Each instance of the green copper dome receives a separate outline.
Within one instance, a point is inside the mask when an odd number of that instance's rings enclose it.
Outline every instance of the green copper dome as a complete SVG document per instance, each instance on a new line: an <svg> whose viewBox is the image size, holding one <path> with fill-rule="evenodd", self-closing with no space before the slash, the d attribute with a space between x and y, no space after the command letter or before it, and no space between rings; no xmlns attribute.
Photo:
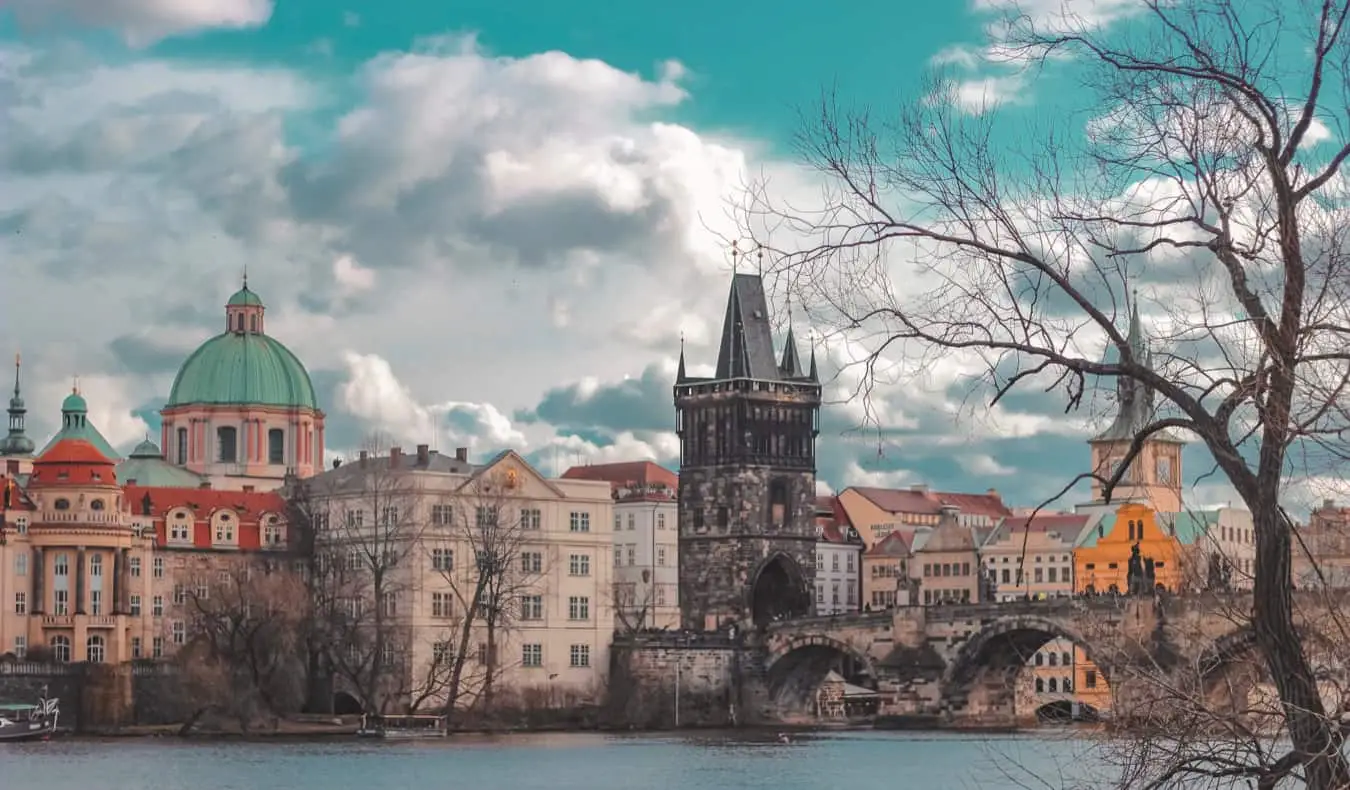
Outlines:
<svg viewBox="0 0 1350 790"><path fill-rule="evenodd" d="M231 296L227 303L227 306L264 306L259 296L248 288L246 282L241 289Z"/></svg>
<svg viewBox="0 0 1350 790"><path fill-rule="evenodd" d="M219 405L258 405L317 409L317 401L311 379L299 359L281 343L264 334L251 332L226 332L207 341L186 360L175 379L166 407L196 404Z"/></svg>
<svg viewBox="0 0 1350 790"><path fill-rule="evenodd" d="M63 412L73 412L80 413L87 412L87 402L78 392L73 392L65 398L62 404L61 408Z"/></svg>

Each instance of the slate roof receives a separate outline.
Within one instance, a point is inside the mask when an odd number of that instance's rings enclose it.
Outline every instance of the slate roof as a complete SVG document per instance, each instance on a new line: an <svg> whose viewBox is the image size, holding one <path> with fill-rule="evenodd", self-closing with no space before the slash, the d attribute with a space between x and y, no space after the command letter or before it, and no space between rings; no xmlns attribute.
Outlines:
<svg viewBox="0 0 1350 790"><path fill-rule="evenodd" d="M167 462L156 444L147 439L135 447L128 458L118 463L116 469L117 479L125 484L156 488L199 488L208 478Z"/></svg>

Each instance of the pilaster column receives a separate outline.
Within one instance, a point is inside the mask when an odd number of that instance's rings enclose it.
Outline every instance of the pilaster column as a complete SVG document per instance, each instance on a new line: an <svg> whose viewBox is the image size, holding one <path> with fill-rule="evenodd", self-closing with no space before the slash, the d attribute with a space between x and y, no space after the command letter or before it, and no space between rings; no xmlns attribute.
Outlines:
<svg viewBox="0 0 1350 790"><path fill-rule="evenodd" d="M114 616L121 614L121 578L123 567L123 550L116 550L112 552L111 573L111 608L110 613Z"/></svg>
<svg viewBox="0 0 1350 790"><path fill-rule="evenodd" d="M120 571L117 581L118 596L122 613L130 614L130 564L129 560L130 548L121 548L118 553L121 558Z"/></svg>
<svg viewBox="0 0 1350 790"><path fill-rule="evenodd" d="M79 547L76 552L76 561L74 613L78 615L85 615L86 562L85 547Z"/></svg>
<svg viewBox="0 0 1350 790"><path fill-rule="evenodd" d="M30 611L37 616L45 612L44 598L45 592L45 564L44 549L40 547L33 547L32 552L32 561L30 571L32 575L32 587L31 592Z"/></svg>

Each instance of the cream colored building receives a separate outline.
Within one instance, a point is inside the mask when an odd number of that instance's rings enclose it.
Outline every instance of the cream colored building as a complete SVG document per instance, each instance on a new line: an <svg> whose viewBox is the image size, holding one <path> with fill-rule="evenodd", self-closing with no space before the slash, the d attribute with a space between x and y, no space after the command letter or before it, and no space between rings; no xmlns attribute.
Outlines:
<svg viewBox="0 0 1350 790"><path fill-rule="evenodd" d="M938 522L924 542L914 548L914 556L909 564L910 574L920 581L920 593L924 605L951 603L981 603L981 569L978 552L979 538L974 528L962 521L959 508L945 504L940 510Z"/></svg>
<svg viewBox="0 0 1350 790"><path fill-rule="evenodd" d="M463 660L463 684L456 705L467 706L481 694L488 671L493 673L494 704L558 704L599 699L607 675L609 647L614 631L612 589L614 505L609 482L547 478L514 452L505 452L480 465L470 463L463 448L450 458L420 445L412 456L395 447L386 454L367 455L300 483L315 515L319 555L353 570L352 578L367 579L343 603L355 612L378 612L398 636L386 646L383 664L388 667L388 699L357 702L376 709L437 708L446 704L449 668ZM492 634L487 627L488 595L480 596L478 609L471 606L480 579L492 579L499 592ZM371 600L369 574L378 566L387 574L377 600ZM339 690L354 695L358 690L338 679ZM469 644L461 642L466 615L469 619ZM482 567L501 567L501 573L480 574Z"/></svg>
<svg viewBox="0 0 1350 790"><path fill-rule="evenodd" d="M1012 515L1012 511L1005 505L997 491L990 489L984 494L973 494L932 491L925 485L915 485L905 489L889 489L866 487L845 488L837 497L839 507L867 545L872 546L894 530L903 529L911 531L922 528L932 529L937 526L943 507L955 507L959 524L983 531L991 529L1003 519Z"/></svg>
<svg viewBox="0 0 1350 790"><path fill-rule="evenodd" d="M678 628L680 621L677 511L678 475L650 461L576 465L563 473L562 479L602 481L611 484L614 507L613 537L614 541L613 561L615 624L620 631Z"/></svg>
<svg viewBox="0 0 1350 790"><path fill-rule="evenodd" d="M981 563L992 577L996 599L1002 601L1071 597L1073 593L1073 547L1078 535L1100 516L1093 514L1038 514L1034 520L1024 516L1007 519L989 534L980 548Z"/></svg>

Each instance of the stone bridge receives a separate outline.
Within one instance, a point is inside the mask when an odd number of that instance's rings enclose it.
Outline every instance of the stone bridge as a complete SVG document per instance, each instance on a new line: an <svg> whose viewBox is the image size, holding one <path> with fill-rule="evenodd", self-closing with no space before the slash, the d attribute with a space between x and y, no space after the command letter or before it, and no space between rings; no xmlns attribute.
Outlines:
<svg viewBox="0 0 1350 790"><path fill-rule="evenodd" d="M1129 716L1130 699L1144 705L1143 678L1184 675L1213 695L1221 687L1233 694L1230 673L1256 647L1250 629L1251 595L1201 595L1184 597L1148 598L1099 597L979 604L900 607L886 612L797 619L774 624L751 637L761 661L767 716L810 710L813 692L831 668L880 693L880 713L932 726L1001 727L1018 725L1035 712L1015 710L1014 689L1018 673L1041 647L1057 637L1072 641L1095 664L1120 717ZM1296 593L1295 607L1303 625L1339 606L1323 593Z"/></svg>

